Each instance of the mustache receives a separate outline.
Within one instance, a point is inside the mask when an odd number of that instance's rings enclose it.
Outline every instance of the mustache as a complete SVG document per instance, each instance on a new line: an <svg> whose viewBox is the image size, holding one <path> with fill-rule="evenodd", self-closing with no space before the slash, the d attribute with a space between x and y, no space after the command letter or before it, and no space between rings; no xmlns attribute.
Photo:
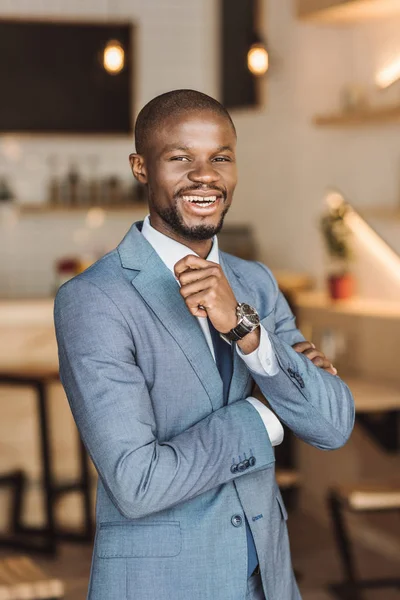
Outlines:
<svg viewBox="0 0 400 600"><path fill-rule="evenodd" d="M203 184L198 184L183 188L178 191L174 194L174 200L181 196L186 195L190 195L190 191L196 191L200 190L204 192L209 191L216 191L220 192L225 202L227 197L227 193L226 189L219 186L206 186Z"/></svg>

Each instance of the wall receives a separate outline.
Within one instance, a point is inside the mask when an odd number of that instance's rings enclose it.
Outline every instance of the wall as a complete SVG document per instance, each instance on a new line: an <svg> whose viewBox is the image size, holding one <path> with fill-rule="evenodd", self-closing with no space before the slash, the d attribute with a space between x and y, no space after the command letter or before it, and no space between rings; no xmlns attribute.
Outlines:
<svg viewBox="0 0 400 600"><path fill-rule="evenodd" d="M306 24L295 20L293 1L267 0L263 26L271 49L272 67L268 79L264 82L266 105L262 110L233 112L239 135L240 182L229 218L230 222L247 221L254 225L261 259L277 268L287 268L311 272L319 278L323 272L324 260L317 224L327 186L337 186L357 206L380 203L396 205L399 195L399 174L398 129L396 125L337 130L315 128L310 122L314 113L333 110L338 106L340 87L351 81L370 82L374 70L388 53L398 49L398 19L344 27ZM158 93L177 87L193 87L214 95L218 94L218 34L216 12L217 2L210 0L175 1L164 3L160 0L115 0L111 3L92 0L65 3L35 0L0 0L0 17L9 14L104 18L110 15L131 19L138 24L137 70L137 107ZM95 152L101 156L101 169L104 174L115 173L126 179L130 177L127 159L133 140L101 140L57 138L0 139L1 148L9 154L7 169L12 175L19 198L26 201L40 201L46 196L47 158L54 153L63 156L65 164L73 157L84 164L85 157ZM0 236L0 256L8 256L0 274L0 295L12 297L28 291L25 283L38 264L30 262L30 239L39 240L49 266L64 248L57 247L57 233L67 226L64 219L24 219L12 230L12 247L4 234ZM41 273L31 291L32 295L47 295L52 288L52 275L48 267L40 267ZM124 215L116 226L106 226L102 235L112 246L127 228L130 215ZM67 227L81 227L78 220Z"/></svg>
<svg viewBox="0 0 400 600"><path fill-rule="evenodd" d="M373 92L371 83L374 72L388 54L400 55L399 19L376 21L369 25L335 26L309 24L295 21L293 3L270 0L266 23L269 43L275 60L268 83L268 103L264 113L252 116L246 115L236 117L238 123L242 172L240 195L247 198L238 211L244 216L250 212L257 229L263 259L277 266L310 271L319 276L323 271L324 258L316 226L323 204L323 196L328 187L338 187L356 207L380 204L393 205L400 204L399 142L398 125L337 129L315 128L311 122L313 114L337 111L341 87L347 83L358 82L366 84L375 102L389 100L400 93L398 88L380 96Z"/></svg>
<svg viewBox="0 0 400 600"><path fill-rule="evenodd" d="M0 17L13 16L103 20L110 17L132 21L137 24L137 49L135 60L137 72L136 91L137 109L154 96L170 89L184 87L196 88L215 95L217 77L213 47L215 23L212 0L171 1L153 0L144 1L136 0L90 0L65 2L46 0L0 0ZM31 216L22 215L18 218L0 211L0 295L4 297L45 296L51 293L53 288L53 264L56 258L67 253L107 249L116 245L134 220L143 216L144 210L109 217L101 231L94 232L85 226L84 215L61 215ZM132 180L127 156L133 149L133 139L127 139L49 137L0 136L0 174L5 171L9 176L19 201L36 203L46 200L49 171L48 158L57 154L60 172L66 172L70 161L78 162L84 175L88 173L88 157L95 154L100 158L99 173L103 176L115 174L125 181Z"/></svg>

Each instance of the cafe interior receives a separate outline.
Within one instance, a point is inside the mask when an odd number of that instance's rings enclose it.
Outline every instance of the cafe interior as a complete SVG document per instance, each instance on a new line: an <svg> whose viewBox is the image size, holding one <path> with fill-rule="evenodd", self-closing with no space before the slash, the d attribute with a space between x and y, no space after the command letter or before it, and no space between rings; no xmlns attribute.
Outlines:
<svg viewBox="0 0 400 600"><path fill-rule="evenodd" d="M154 96L176 88L198 89L220 100L229 110L237 129L239 182L219 240L222 249L245 259L262 261L271 268L294 313L303 335L327 355L353 392L357 414L353 433L346 446L328 453L306 445L286 429L284 442L276 450L277 480L286 504L293 565L304 600L391 600L400 597L400 364L398 353L400 325L400 0L68 0L0 0L0 598L6 600L57 598L82 600L86 597L95 525L96 473L77 432L59 377L53 318L54 297L59 287L118 245L132 223L148 215L146 192L133 178L127 157L134 149L133 125L140 108Z"/></svg>

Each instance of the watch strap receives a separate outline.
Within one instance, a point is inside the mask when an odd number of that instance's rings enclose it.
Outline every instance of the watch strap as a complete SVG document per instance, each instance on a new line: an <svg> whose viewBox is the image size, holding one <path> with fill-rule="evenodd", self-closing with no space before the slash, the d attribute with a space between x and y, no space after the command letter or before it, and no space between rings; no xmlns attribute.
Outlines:
<svg viewBox="0 0 400 600"><path fill-rule="evenodd" d="M225 334L223 334L224 337L231 342L235 342L242 339L244 336L251 332L248 328L241 323L240 322L237 326Z"/></svg>

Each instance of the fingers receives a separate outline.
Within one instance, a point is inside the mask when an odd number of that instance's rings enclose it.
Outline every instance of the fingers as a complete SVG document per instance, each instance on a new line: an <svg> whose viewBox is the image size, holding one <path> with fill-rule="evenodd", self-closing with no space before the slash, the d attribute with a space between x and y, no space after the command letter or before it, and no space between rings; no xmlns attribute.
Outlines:
<svg viewBox="0 0 400 600"><path fill-rule="evenodd" d="M210 276L196 280L192 283L185 285L180 288L180 293L185 300L190 298L192 296L198 294L202 292L209 292L217 282L217 278L214 276ZM207 302L201 302L201 304L207 306Z"/></svg>
<svg viewBox="0 0 400 600"><path fill-rule="evenodd" d="M197 281L206 279L210 277L213 277L218 280L221 276L221 269L217 266L209 266L205 268L195 270L193 269L189 269L180 274L179 281L182 287L186 286L192 283Z"/></svg>
<svg viewBox="0 0 400 600"><path fill-rule="evenodd" d="M200 305L198 305L188 309L192 312L190 313L197 317L202 317L206 318L208 315L207 311Z"/></svg>
<svg viewBox="0 0 400 600"><path fill-rule="evenodd" d="M303 353L306 350L313 348L315 348L315 345L308 341L303 341L305 342L300 342L293 345L292 347L295 351L299 353Z"/></svg>
<svg viewBox="0 0 400 600"><path fill-rule="evenodd" d="M314 358L315 359L321 358L324 359L326 358L324 354L320 351L314 348L310 348L310 349L304 351L303 354L308 358L314 362ZM317 362L318 364L319 367L321 362L317 361Z"/></svg>
<svg viewBox="0 0 400 600"><path fill-rule="evenodd" d="M208 316L207 309L211 308L215 299L215 289L207 289L190 295L185 298L185 302L190 312L195 316Z"/></svg>
<svg viewBox="0 0 400 600"><path fill-rule="evenodd" d="M325 370L333 375L337 375L337 370L321 351L319 351L316 349L314 344L308 341L305 341L294 344L292 347L296 352L304 354L306 357L312 361L314 365Z"/></svg>
<svg viewBox="0 0 400 600"><path fill-rule="evenodd" d="M330 360L321 352L314 349L310 349L303 353L312 361L314 365L327 371L334 375L337 375L337 370L332 364Z"/></svg>
<svg viewBox="0 0 400 600"><path fill-rule="evenodd" d="M211 266L215 266L217 264L206 260L194 255L188 255L182 259L175 264L174 269L175 276L180 279L181 274L190 269L196 270L199 269L203 269Z"/></svg>

